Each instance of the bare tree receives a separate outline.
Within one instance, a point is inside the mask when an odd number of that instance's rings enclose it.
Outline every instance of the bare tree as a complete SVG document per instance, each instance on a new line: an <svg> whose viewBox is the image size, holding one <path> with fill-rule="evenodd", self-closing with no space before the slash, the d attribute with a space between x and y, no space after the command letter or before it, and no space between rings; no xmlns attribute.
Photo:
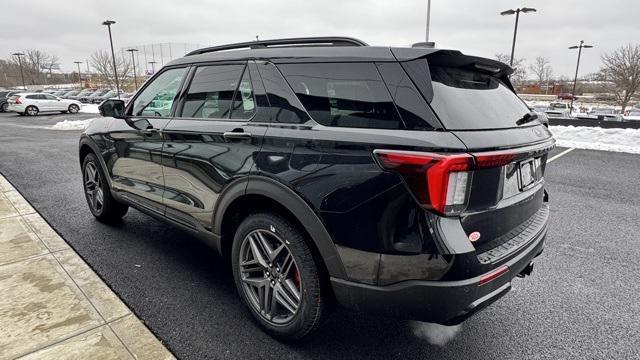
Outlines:
<svg viewBox="0 0 640 360"><path fill-rule="evenodd" d="M521 58L520 59L514 58L512 67L514 68L514 72L511 74L510 78L513 83L516 84L523 82L526 78L527 75L525 63L525 59ZM508 64L510 60L510 56L506 54L496 54L495 57L498 61Z"/></svg>
<svg viewBox="0 0 640 360"><path fill-rule="evenodd" d="M109 87L115 87L115 75L113 69L113 61L110 53L103 50L92 53L90 62L92 66ZM131 71L131 64L128 58L122 55L116 55L116 68L119 78L123 80L126 78Z"/></svg>
<svg viewBox="0 0 640 360"><path fill-rule="evenodd" d="M553 72L550 63L549 59L544 57L536 57L534 63L529 65L529 69L533 74L540 85L549 80L552 76Z"/></svg>
<svg viewBox="0 0 640 360"><path fill-rule="evenodd" d="M619 48L612 52L602 55L602 67L601 72L604 78L612 82L615 86L617 100L622 107L623 114L625 109L633 95L637 92L640 86L640 45L634 45L630 44Z"/></svg>

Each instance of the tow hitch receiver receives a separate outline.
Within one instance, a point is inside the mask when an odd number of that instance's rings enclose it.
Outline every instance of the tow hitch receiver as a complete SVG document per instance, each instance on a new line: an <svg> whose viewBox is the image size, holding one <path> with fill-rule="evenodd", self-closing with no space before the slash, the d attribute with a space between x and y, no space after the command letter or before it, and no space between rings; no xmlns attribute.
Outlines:
<svg viewBox="0 0 640 360"><path fill-rule="evenodd" d="M525 278L523 277L531 275L532 272L534 267L534 263L532 262L530 262L517 276L520 278Z"/></svg>

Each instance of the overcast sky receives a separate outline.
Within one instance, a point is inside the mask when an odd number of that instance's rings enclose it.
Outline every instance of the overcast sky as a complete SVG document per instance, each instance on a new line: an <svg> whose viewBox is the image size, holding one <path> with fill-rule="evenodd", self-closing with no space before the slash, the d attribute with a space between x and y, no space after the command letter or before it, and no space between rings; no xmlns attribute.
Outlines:
<svg viewBox="0 0 640 360"><path fill-rule="evenodd" d="M380 1L324 0L215 1L211 0L154 1L116 0L98 1L76 0L26 0L14 1L4 0L0 12L0 57L5 58L11 53L29 48L36 48L59 56L63 70L76 69L72 61L88 59L93 51L108 48L107 28L99 24L109 18L118 22L113 26L114 46L118 49L128 46L156 43L199 44L212 45L253 40L257 34L262 39L285 37L340 35L357 37L373 45L405 46L425 39L426 0L384 0ZM636 0L481 0L432 0L431 40L436 42L437 47L458 49L468 54L492 57L497 53L510 53L515 16L499 16L500 11L518 7L535 7L539 12L521 15L515 57L524 57L529 64L537 56L549 57L556 75L573 76L577 53L566 48L582 40L596 47L584 51L580 74L598 71L601 55L627 43L640 43L640 1ZM185 49L180 45L171 49L173 57Z"/></svg>

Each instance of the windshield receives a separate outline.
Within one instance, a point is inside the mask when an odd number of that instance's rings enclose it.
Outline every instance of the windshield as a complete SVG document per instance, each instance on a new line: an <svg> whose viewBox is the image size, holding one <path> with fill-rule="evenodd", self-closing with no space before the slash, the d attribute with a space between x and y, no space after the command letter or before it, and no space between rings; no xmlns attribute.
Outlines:
<svg viewBox="0 0 640 360"><path fill-rule="evenodd" d="M451 67L430 65L430 69L434 95L431 104L434 110L446 128L452 130L510 128L517 126L515 122L531 111L507 86L494 76L477 71Z"/></svg>

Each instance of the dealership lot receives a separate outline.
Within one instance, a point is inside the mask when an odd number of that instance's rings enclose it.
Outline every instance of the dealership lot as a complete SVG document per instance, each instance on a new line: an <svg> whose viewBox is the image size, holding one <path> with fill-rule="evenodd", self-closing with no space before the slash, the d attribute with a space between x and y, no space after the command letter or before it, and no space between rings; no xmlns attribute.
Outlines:
<svg viewBox="0 0 640 360"><path fill-rule="evenodd" d="M547 181L552 205L551 226L545 251L538 261L532 277L515 282L511 293L491 307L466 322L455 338L443 347L431 345L414 331L416 326L410 322L372 317L339 310L317 334L302 344L290 345L277 342L253 325L248 313L241 307L228 267L205 246L182 232L131 210L121 225L110 227L96 222L87 209L83 195L77 153L78 131L55 131L48 128L63 120L81 120L96 116L87 114L22 117L11 114L0 114L0 171L167 346L177 357L186 359L217 358L436 358L638 358L640 354L636 343L640 335L640 306L637 301L640 248L640 180L638 176L640 155L574 149L555 159L547 168ZM552 156L566 150L557 149Z"/></svg>

